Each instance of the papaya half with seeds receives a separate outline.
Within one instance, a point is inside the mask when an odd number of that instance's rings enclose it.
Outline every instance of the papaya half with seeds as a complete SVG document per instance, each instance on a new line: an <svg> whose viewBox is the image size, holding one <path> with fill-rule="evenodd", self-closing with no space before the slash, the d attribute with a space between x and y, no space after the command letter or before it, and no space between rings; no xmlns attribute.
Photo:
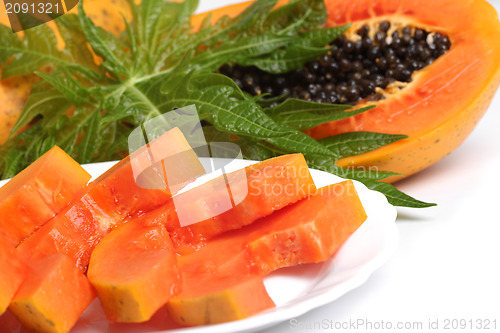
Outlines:
<svg viewBox="0 0 500 333"><path fill-rule="evenodd" d="M408 176L429 166L446 156L461 144L471 132L485 112L500 82L500 46L497 41L500 36L500 24L494 8L484 0L447 0L430 2L422 0L358 0L354 1L336 0L325 0L328 16L327 26L335 26L351 23L351 27L345 34L346 39L354 41L360 38L357 32L363 26L370 28L367 36L375 40L376 29L383 21L390 24L389 36L396 31L403 32L405 28L410 31L412 37L417 29L425 32L427 44L433 44L433 37L438 34L447 38L450 47L434 61L423 68L413 72L408 82L394 82L383 89L374 90L380 95L375 101L369 97L354 104L359 107L375 104L376 108L350 118L321 125L306 132L313 137L319 139L347 132L364 131L409 135L408 139L401 140L371 152L339 160L337 164L342 167L365 168L393 171ZM241 12L250 3L244 3L212 11L213 20L226 14L233 16ZM196 27L200 25L206 14L193 17L192 23ZM384 181L393 182L403 177L390 177ZM412 55L406 54L407 60L412 60ZM388 44L392 40L382 40Z"/></svg>
<svg viewBox="0 0 500 333"><path fill-rule="evenodd" d="M316 139L353 131L368 131L409 135L408 139L399 141L366 154L342 159L337 163L344 167L360 167L375 166L382 170L390 170L406 176L413 174L435 163L450 153L461 144L472 131L487 109L500 83L500 46L497 41L500 36L500 25L497 13L491 5L482 0L464 0L422 1L404 0L376 1L360 0L354 1L326 0L328 11L328 25L332 26L352 22L350 30L354 31L364 24L372 25L384 20L400 25L415 27L447 35L452 45L448 51L422 70L414 72L411 81L401 89L387 94L385 98L374 103L377 107L364 113L348 119L321 125L309 132ZM387 181L395 181L401 177L393 177Z"/></svg>

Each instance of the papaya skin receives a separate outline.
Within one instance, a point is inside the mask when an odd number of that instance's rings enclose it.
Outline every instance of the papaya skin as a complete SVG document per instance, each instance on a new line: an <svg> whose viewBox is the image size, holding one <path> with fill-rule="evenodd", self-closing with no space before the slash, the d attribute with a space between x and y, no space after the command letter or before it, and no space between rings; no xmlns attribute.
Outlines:
<svg viewBox="0 0 500 333"><path fill-rule="evenodd" d="M461 145L473 130L486 111L496 90L492 88L498 86L498 79L483 97L476 100L469 106L465 108L455 116L438 127L427 133L397 142L369 153L357 156L342 159L337 162L338 165L344 167L367 167L375 166L380 170L396 171L402 175L409 176L430 166L446 156ZM396 176L385 179L384 181L391 183L404 178L403 176Z"/></svg>

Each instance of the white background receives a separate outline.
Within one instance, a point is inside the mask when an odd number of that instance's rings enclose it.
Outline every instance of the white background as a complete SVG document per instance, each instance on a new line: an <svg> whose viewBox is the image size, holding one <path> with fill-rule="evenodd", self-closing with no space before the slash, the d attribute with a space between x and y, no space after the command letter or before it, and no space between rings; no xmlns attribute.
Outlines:
<svg viewBox="0 0 500 333"><path fill-rule="evenodd" d="M429 321L439 321L440 331L446 331L443 326L446 320L460 319L473 320L474 326L481 319L496 320L496 332L500 332L500 127L500 91L495 97L486 114L469 138L454 152L435 165L397 184L402 191L423 200L438 203L437 207L425 209L399 209L397 223L400 233L400 243L394 257L371 277L367 283L332 303L297 318L293 323L301 323L302 328L298 328L288 321L265 331L270 333L319 331L314 329L312 325L325 324L324 331L334 331L331 321L339 323L362 320L370 321L373 326L372 330L354 329L342 329L336 331L349 332L378 331L438 332L427 328ZM239 1L235 0L215 1L201 0L199 12ZM397 322L422 322L423 329L396 330ZM494 330L469 330L451 329L447 332L493 332ZM382 321L392 323L393 329L374 329L380 326ZM500 11L500 0L489 0L495 7Z"/></svg>

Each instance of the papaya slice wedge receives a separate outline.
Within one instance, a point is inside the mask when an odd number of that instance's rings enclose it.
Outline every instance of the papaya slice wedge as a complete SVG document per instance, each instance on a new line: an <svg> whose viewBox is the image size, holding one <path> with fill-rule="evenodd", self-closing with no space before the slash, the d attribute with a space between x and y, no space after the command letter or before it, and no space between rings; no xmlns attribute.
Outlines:
<svg viewBox="0 0 500 333"><path fill-rule="evenodd" d="M167 308L170 315L174 321L180 324L190 326L194 326L214 324L243 319L276 306L269 296L265 288L262 277L257 276L253 276L242 279L236 276L221 277L215 278L212 276L183 275L183 283L182 292L169 301Z"/></svg>
<svg viewBox="0 0 500 333"><path fill-rule="evenodd" d="M36 261L31 264L30 274L23 282L11 303L9 309L25 326L35 331L44 332L64 333L69 332L76 322L81 314L95 298L95 292L85 275L75 266L70 258L61 254L55 254Z"/></svg>
<svg viewBox="0 0 500 333"><path fill-rule="evenodd" d="M277 269L301 264L322 262L332 256L351 234L361 226L367 217L366 213L358 196L352 181L349 180L321 188L314 194L292 205L288 206L241 229L228 232L209 241L205 246L198 248L187 246L181 247L176 250L180 255L178 260L181 271L193 274L238 275L242 276L255 274L265 275Z"/></svg>
<svg viewBox="0 0 500 333"><path fill-rule="evenodd" d="M172 295L176 293L179 287L180 279L175 251L165 227L161 225L146 227L132 221L117 228L103 238L101 242L97 245L92 254L87 275L90 281L97 291L101 304L108 319L113 322L143 322L149 320L158 309L166 304Z"/></svg>
<svg viewBox="0 0 500 333"><path fill-rule="evenodd" d="M17 246L20 242L31 234L64 208L77 194L85 188L91 177L83 168L60 148L55 146L3 186L0 191L0 235L10 241L13 246Z"/></svg>
<svg viewBox="0 0 500 333"><path fill-rule="evenodd" d="M162 188L143 188L135 181L133 164L144 166L144 162L133 162L151 156L142 152L166 145L173 147L186 158L190 160L189 164L195 172L190 172L188 175L205 173L194 151L190 154L191 148L180 131L174 128L118 163L90 184L82 194L71 202L58 214L34 234L18 246L18 252L27 258L40 258L50 254L61 253L68 255L82 271L86 270L92 251L100 240L115 227L121 224L127 219L141 215L167 202L171 198L172 192L164 182ZM163 168L152 169L158 171L158 180L163 178ZM151 159L152 167L155 161ZM185 185L190 181L186 180ZM145 170L142 166L141 171Z"/></svg>
<svg viewBox="0 0 500 333"><path fill-rule="evenodd" d="M13 297L27 274L28 268L24 261L16 252L14 247L12 247L10 243L1 236L0 237L0 268L1 266L0 275L0 316L5 312Z"/></svg>
<svg viewBox="0 0 500 333"><path fill-rule="evenodd" d="M201 244L209 239L227 231L240 228L253 222L258 219L299 200L305 197L316 189L305 160L302 154L289 154L270 159L224 175L178 195L161 207L144 216L148 223L164 223L173 241L175 248L187 244Z"/></svg>

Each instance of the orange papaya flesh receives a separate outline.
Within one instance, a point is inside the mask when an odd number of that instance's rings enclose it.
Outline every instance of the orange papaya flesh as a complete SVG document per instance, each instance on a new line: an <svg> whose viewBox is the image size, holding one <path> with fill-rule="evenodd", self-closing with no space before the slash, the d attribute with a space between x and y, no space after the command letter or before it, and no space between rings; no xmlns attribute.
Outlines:
<svg viewBox="0 0 500 333"><path fill-rule="evenodd" d="M206 173L196 154L191 148L181 131L177 128L174 128L130 155L98 178L92 183L88 192L104 211L109 212L117 211L121 218L138 216L155 207L162 204L196 177ZM169 173L166 169L176 167L182 168L183 172L176 175L173 188L169 187ZM176 161L182 160L182 164L171 166L163 165L169 162L172 156ZM141 180L139 176L146 174L147 181ZM109 230L109 226L100 226L104 228Z"/></svg>
<svg viewBox="0 0 500 333"><path fill-rule="evenodd" d="M27 266L23 259L17 254L14 247L0 235L0 312L0 316L5 312L12 299L25 277L27 272Z"/></svg>
<svg viewBox="0 0 500 333"><path fill-rule="evenodd" d="M66 255L72 259L75 265L85 272L89 261L92 250L103 237L103 232L98 226L99 221L117 221L97 210L91 205L86 205L85 201L81 200L70 204L67 208L57 215L41 228L20 244L17 248L18 253L27 260L36 260L52 254L61 253ZM86 195L80 199L88 198Z"/></svg>
<svg viewBox="0 0 500 333"><path fill-rule="evenodd" d="M243 319L276 306L268 294L265 288L262 277L256 276L251 276L242 278L238 276L216 277L208 275L187 275L183 274L182 292L170 300L167 305L168 312L173 320L180 324L188 326L194 326L214 324Z"/></svg>
<svg viewBox="0 0 500 333"><path fill-rule="evenodd" d="M27 327L35 331L46 332L64 333L69 332L83 312L96 296L92 287L85 275L75 266L70 258L61 254L55 254L36 261L32 262L30 273L24 281L9 306L10 311Z"/></svg>
<svg viewBox="0 0 500 333"><path fill-rule="evenodd" d="M278 212L275 217L269 216L267 222L265 218L262 224L271 224L268 230L273 230L272 226L279 228L281 232L270 232L264 237L253 239L249 244L249 253L253 258L257 258L256 263L262 273L266 274L277 269L302 264L323 262L332 256L349 237L353 233L363 224L367 216L352 181L348 180L340 183L321 188L318 193L300 202L282 213ZM290 225L289 220L294 218L303 222L295 226L295 230L285 229Z"/></svg>
<svg viewBox="0 0 500 333"><path fill-rule="evenodd" d="M91 177L83 168L60 148L55 146L3 186L0 191L0 235L9 240L13 246L17 246L20 242L31 234L64 208L78 193L84 189Z"/></svg>
<svg viewBox="0 0 500 333"><path fill-rule="evenodd" d="M91 183L80 197L74 199L68 206L34 234L19 245L17 249L26 258L37 258L56 253L63 253L73 259L76 265L85 271L90 258L90 254L102 237L126 220L143 214L167 202L171 197L171 190L167 187L160 189L141 188L136 182L131 161L142 158L147 155L142 154L141 150L147 150L155 146L171 145L192 161L192 168L200 174L205 172L195 154L183 153L190 148L181 132L175 129L164 134L159 138L121 161ZM157 178L162 178L164 174L160 174Z"/></svg>
<svg viewBox="0 0 500 333"><path fill-rule="evenodd" d="M288 206L241 229L228 232L211 240L204 246L200 248L185 246L177 249L179 256L178 261L181 272L192 274L211 274L216 276L237 275L265 275L277 269L301 264L322 262L331 257L352 233L359 228L366 219L366 214L352 182L349 180L321 188L314 194L292 205Z"/></svg>
<svg viewBox="0 0 500 333"><path fill-rule="evenodd" d="M302 154L289 154L270 159L222 176L178 195L164 205L144 216L148 223L164 223L176 248L185 244L201 244L207 240L229 230L238 229L254 221L303 198L316 189L305 160Z"/></svg>
<svg viewBox="0 0 500 333"><path fill-rule="evenodd" d="M382 170L394 171L407 176L417 172L435 163L459 146L471 132L488 107L493 96L500 82L500 46L498 42L500 27L498 16L493 7L483 0L463 1L448 0L435 2L406 0L400 1L370 1L366 0L346 2L341 0L327 0L328 16L328 25L332 26L352 22L351 33L364 24L372 25L383 20L388 20L394 25L413 26L447 35L451 42L451 48L433 63L422 70L415 72L410 83L393 94L386 95L385 99L361 105L376 104L376 108L351 118L321 125L307 133L317 139L351 131L367 131L397 134L405 134L411 137L366 154L345 158L339 161L338 165L345 167L362 167L375 166ZM386 181L395 181L402 177L392 177Z"/></svg>
<svg viewBox="0 0 500 333"><path fill-rule="evenodd" d="M158 309L165 305L171 296L177 292L180 280L176 256L172 243L164 226L160 225L147 227L132 221L117 228L105 237L97 246L92 254L87 275L90 281L97 291L101 304L108 319L113 322L144 322L149 320Z"/></svg>
<svg viewBox="0 0 500 333"><path fill-rule="evenodd" d="M204 168L197 156L195 152L191 147L179 128L175 127L156 140L154 140L147 145L147 149L140 149L131 154L130 158L134 177L138 186L149 189L164 188L174 195L190 182L199 176L205 173Z"/></svg>

